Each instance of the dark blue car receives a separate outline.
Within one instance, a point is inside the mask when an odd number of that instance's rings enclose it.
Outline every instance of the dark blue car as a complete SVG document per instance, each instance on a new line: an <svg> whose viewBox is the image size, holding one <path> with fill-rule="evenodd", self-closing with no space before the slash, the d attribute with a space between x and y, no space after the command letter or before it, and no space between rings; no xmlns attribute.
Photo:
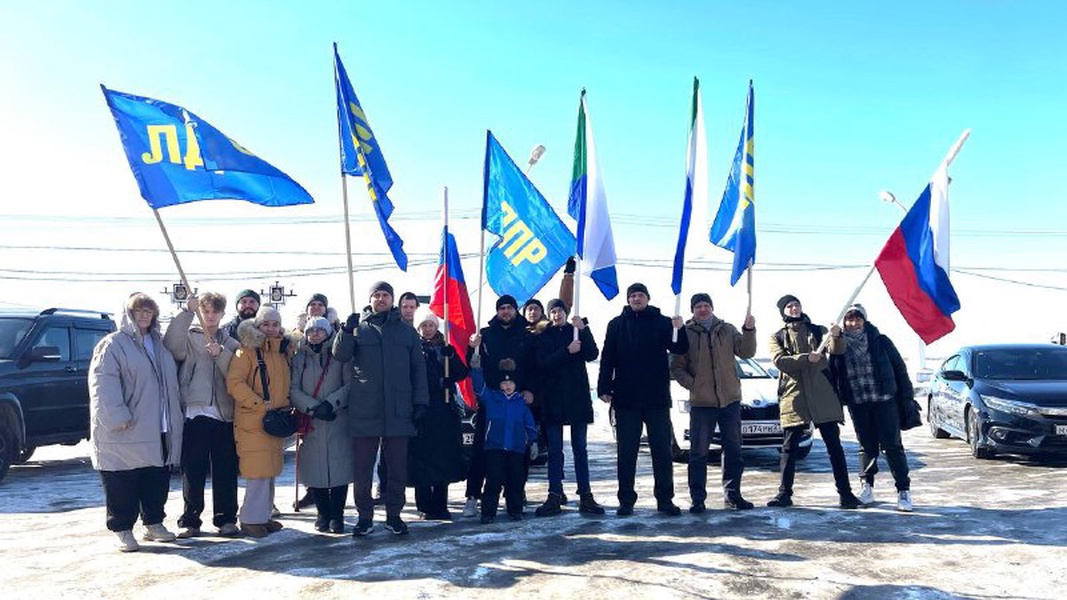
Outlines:
<svg viewBox="0 0 1067 600"><path fill-rule="evenodd" d="M973 456L984 459L992 458L998 453L1018 454L1067 453L1067 347L1048 344L1004 344L965 346L943 362L932 383L928 399L928 416L931 432L936 438L958 437L968 441Z"/></svg>

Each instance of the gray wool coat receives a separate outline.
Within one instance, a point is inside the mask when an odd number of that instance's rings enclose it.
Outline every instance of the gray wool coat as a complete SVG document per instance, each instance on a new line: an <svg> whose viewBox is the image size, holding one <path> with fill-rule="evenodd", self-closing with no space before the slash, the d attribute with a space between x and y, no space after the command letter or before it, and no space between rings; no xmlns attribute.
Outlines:
<svg viewBox="0 0 1067 600"><path fill-rule="evenodd" d="M180 405L177 366L170 352L166 349L159 331L158 321L154 321L148 333L153 342L154 360L150 358L131 315L123 311L120 329L100 340L94 350L90 365L88 380L90 401L90 456L94 469L101 471L124 471L147 467L178 466L180 462L184 421ZM164 421L168 428L161 438Z"/></svg>
<svg viewBox="0 0 1067 600"><path fill-rule="evenodd" d="M309 487L328 488L353 483L354 457L348 422L349 388L352 376L350 366L332 357L331 339L324 342L319 352L315 352L305 340L301 341L299 349L292 359L290 401L297 409L309 415L322 401L328 401L333 407L337 418L331 421L311 419L312 430L304 436L299 448L299 481Z"/></svg>
<svg viewBox="0 0 1067 600"><path fill-rule="evenodd" d="M345 363L351 361L353 378L349 391L349 435L353 437L413 437L416 432L413 414L415 405L428 405L428 387L425 360L422 354L420 339L414 328L401 320L398 309L394 308L387 312L374 314L366 310L354 333L338 332L333 345L335 359Z"/></svg>

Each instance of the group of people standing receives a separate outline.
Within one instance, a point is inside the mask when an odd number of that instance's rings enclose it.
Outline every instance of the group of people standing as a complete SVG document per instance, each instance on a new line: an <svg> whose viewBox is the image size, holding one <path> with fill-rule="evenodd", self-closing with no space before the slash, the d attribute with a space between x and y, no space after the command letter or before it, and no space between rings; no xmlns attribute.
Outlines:
<svg viewBox="0 0 1067 600"><path fill-rule="evenodd" d="M237 317L223 325L226 297L211 292L191 298L162 335L157 304L146 294L132 294L124 307L119 330L103 339L95 349L90 370L91 455L104 487L108 529L117 534L123 552L140 548L131 530L139 514L146 528L144 540L165 541L202 535L206 476L212 475L212 522L221 536L263 537L284 527L276 518L274 480L282 471L285 440L263 428L267 411L293 406L303 417L298 475L316 508L315 530L343 534L348 485L353 484L357 516L353 536L362 537L374 530L373 476L377 461L387 530L400 536L409 530L401 517L408 485L414 486L417 511L426 519L449 520L448 485L466 480L464 515L489 523L496 519L501 491L509 519L523 519L532 444L548 445L548 494L535 515L557 515L568 502L564 489L564 428L569 428L579 512L596 515L606 512L592 495L586 435L594 414L586 364L601 358L595 395L612 406L617 428L618 516L632 515L636 504L635 477L642 428L647 430L658 512L673 516L682 512L674 503L670 379L689 390L691 449L687 474L693 514L705 512L708 452L713 432L720 431L724 506L742 511L754 506L741 495L741 388L734 359L756 353L755 320L748 314L740 330L715 316L711 296L700 292L691 298L692 319L662 316L642 283L626 289L627 306L608 323L602 349L598 347L585 319L569 315L570 267L559 300L526 302L521 315L514 297L501 296L489 324L470 338L464 361L443 338L439 320L408 293L395 307L393 287L382 281L370 287L368 307L341 322L323 294L313 294L294 331L283 330L280 314L250 289L237 294ZM855 304L846 314L843 328L814 326L793 295L777 302L784 324L769 340L775 366L780 370L779 391L783 438L780 488L768 506L791 506L798 444L809 425L817 428L827 447L843 509L871 504L879 453L884 453L897 486L899 510L911 510L907 462L901 442L896 400L911 393L910 378L892 342L867 321L865 308ZM861 445L861 494L853 495L838 430L847 404ZM474 443L469 463L463 455L458 383L470 376L478 397ZM171 469L182 466L184 508L176 535L162 525ZM238 506L238 474L246 481L243 502Z"/></svg>

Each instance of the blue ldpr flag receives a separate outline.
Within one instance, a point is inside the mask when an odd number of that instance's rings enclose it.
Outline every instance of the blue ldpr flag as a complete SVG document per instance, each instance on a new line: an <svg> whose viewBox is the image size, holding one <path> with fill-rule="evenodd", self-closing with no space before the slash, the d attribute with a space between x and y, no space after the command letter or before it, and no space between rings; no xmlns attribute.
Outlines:
<svg viewBox="0 0 1067 600"><path fill-rule="evenodd" d="M314 203L306 190L284 173L252 153L193 113L179 106L158 100L114 91L100 86L115 120L128 161L143 197L153 209L202 200L221 199L243 200L266 206L283 206Z"/></svg>
<svg viewBox="0 0 1067 600"><path fill-rule="evenodd" d="M343 175L363 176L377 217L389 248L399 268L406 272L408 258L403 249L403 241L388 221L395 207L388 196L393 180L381 150L353 88L334 43L335 67L335 84L337 99L337 112L339 127L341 170Z"/></svg>
<svg viewBox="0 0 1067 600"><path fill-rule="evenodd" d="M734 257L731 278L731 285L735 285L742 275L754 262L756 248L754 207L754 142L753 137L754 93L750 80L747 102L746 116L732 167L720 205L710 231L710 241L715 245L734 252Z"/></svg>
<svg viewBox="0 0 1067 600"><path fill-rule="evenodd" d="M573 253L577 241L542 195L523 173L494 137L488 130L484 170L482 229L501 237L486 255L486 276L491 287L498 295L511 294L521 304L536 294L552 277Z"/></svg>

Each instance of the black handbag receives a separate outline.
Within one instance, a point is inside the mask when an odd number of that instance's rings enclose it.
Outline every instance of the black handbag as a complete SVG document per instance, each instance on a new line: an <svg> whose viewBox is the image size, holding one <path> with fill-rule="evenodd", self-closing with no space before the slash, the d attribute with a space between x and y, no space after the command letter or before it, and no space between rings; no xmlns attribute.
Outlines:
<svg viewBox="0 0 1067 600"><path fill-rule="evenodd" d="M298 423L294 407L270 408L270 400L269 387L266 372L266 368L261 351L257 349L257 358L263 392L264 401L268 408L262 419L262 425L265 432L273 437L287 438L295 434L298 428Z"/></svg>
<svg viewBox="0 0 1067 600"><path fill-rule="evenodd" d="M902 399L898 403L900 426L901 431L905 431L911 429L922 426L921 408L920 404L913 398Z"/></svg>

